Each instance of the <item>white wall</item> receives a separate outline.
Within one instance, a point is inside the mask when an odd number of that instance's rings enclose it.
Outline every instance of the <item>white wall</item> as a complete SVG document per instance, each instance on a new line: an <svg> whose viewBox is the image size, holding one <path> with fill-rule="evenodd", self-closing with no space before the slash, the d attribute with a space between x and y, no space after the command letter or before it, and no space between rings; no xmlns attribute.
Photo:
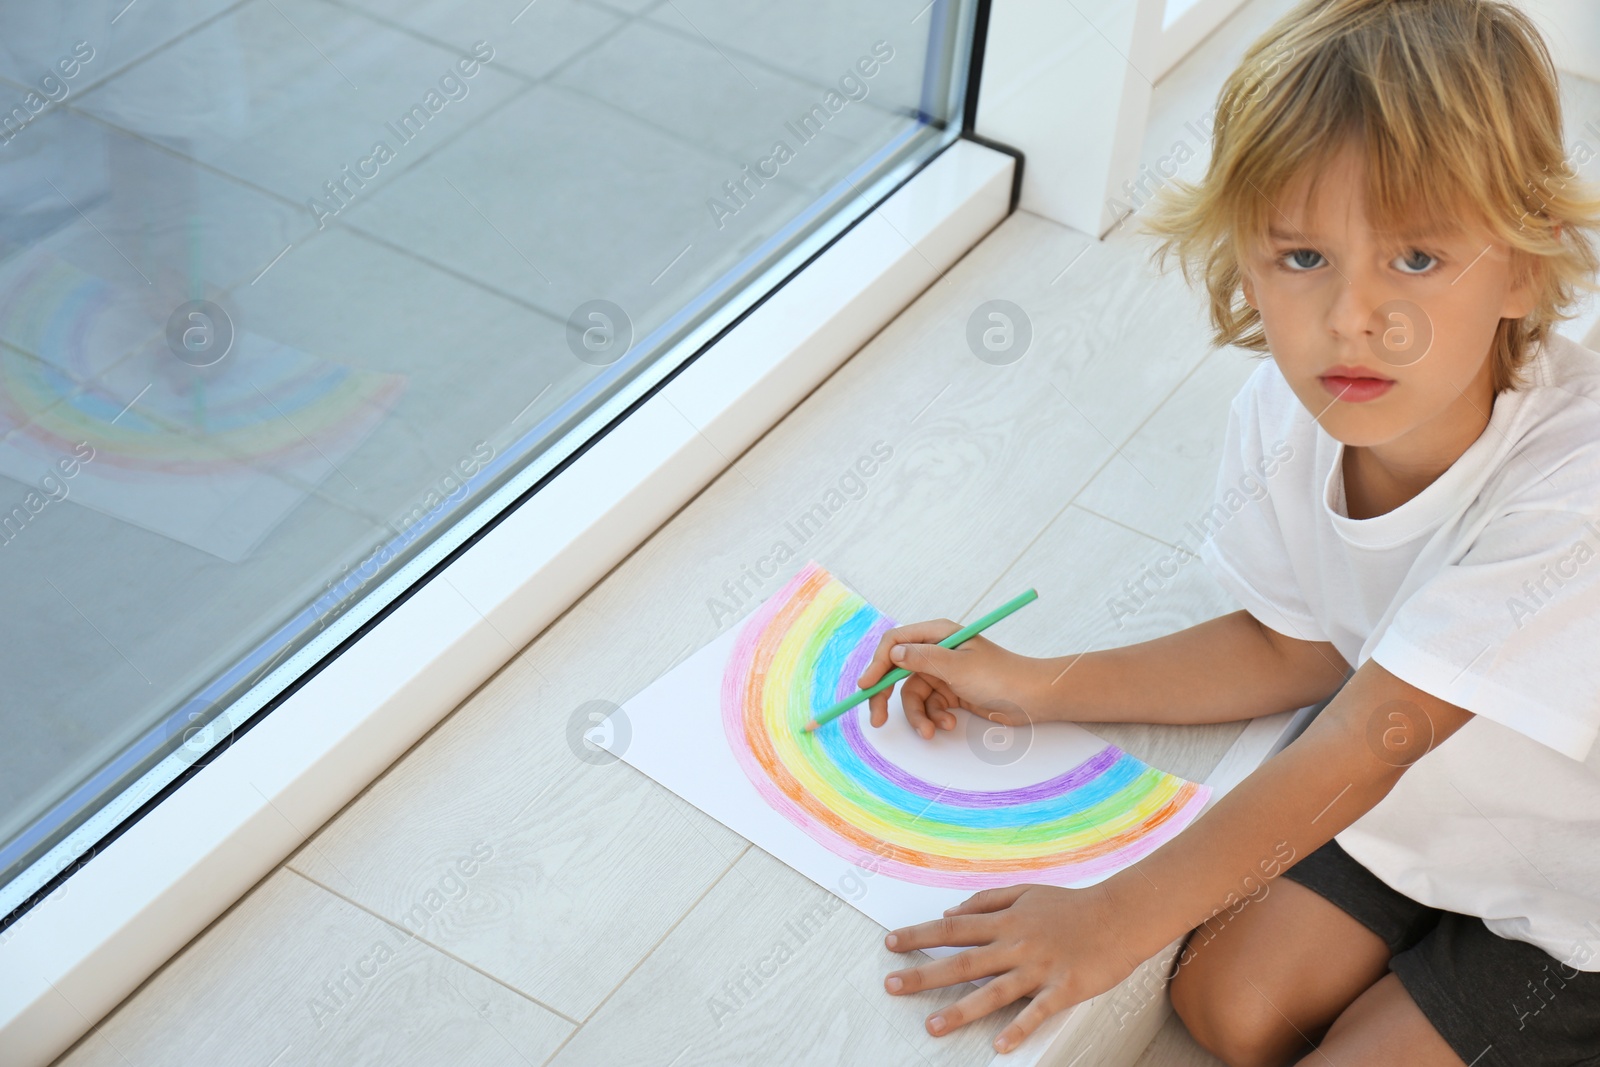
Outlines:
<svg viewBox="0 0 1600 1067"><path fill-rule="evenodd" d="M1021 207L1087 233L1101 236L1117 221L1118 211L1109 201L1122 195L1122 183L1136 175L1153 84L1245 1L1231 0L993 0L977 119L977 132L1021 149L1026 156Z"/></svg>
<svg viewBox="0 0 1600 1067"><path fill-rule="evenodd" d="M1155 44L1161 35L1162 0L993 0L977 117L977 132L1020 149L1026 156L1021 207L1089 234L1101 235L1116 221L1107 199L1135 172L1150 98Z"/></svg>
<svg viewBox="0 0 1600 1067"><path fill-rule="evenodd" d="M1538 22L1545 34L1557 67L1600 83L1600 0L1517 0L1518 4Z"/></svg>

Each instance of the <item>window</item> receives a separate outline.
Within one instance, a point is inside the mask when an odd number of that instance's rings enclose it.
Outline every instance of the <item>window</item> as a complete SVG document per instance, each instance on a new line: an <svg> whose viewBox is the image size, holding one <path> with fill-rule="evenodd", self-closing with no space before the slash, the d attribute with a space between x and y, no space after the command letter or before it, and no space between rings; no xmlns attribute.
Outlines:
<svg viewBox="0 0 1600 1067"><path fill-rule="evenodd" d="M230 738L649 392L957 135L977 4L960 0L746 4L723 0L344 0L23 3L10 0L0 59L0 595L8 608L0 663L0 914L13 918L99 843Z"/></svg>

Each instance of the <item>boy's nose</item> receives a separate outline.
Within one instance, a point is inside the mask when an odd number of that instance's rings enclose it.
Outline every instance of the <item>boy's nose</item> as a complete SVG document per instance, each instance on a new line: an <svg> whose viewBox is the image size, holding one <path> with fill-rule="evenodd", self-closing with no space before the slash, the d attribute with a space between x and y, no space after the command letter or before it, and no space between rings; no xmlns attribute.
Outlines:
<svg viewBox="0 0 1600 1067"><path fill-rule="evenodd" d="M1364 342L1386 327L1375 313L1390 297L1380 282L1368 273L1344 271L1340 276L1329 315L1329 328L1336 336L1356 342Z"/></svg>

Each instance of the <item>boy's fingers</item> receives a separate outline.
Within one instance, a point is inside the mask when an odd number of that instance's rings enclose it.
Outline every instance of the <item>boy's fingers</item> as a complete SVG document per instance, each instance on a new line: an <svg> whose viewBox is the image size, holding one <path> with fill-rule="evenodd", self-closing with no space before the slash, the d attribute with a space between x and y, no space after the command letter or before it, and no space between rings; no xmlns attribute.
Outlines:
<svg viewBox="0 0 1600 1067"><path fill-rule="evenodd" d="M908 969L892 972L885 977L884 989L892 994L908 994L948 986L1001 974L1010 969L1013 950L1008 946L984 945Z"/></svg>
<svg viewBox="0 0 1600 1067"><path fill-rule="evenodd" d="M1044 1021L1066 1005L1058 1002L1062 999L1054 989L1048 989L1035 996L996 1038L994 1043L998 1051L1005 1052L1013 1050Z"/></svg>
<svg viewBox="0 0 1600 1067"><path fill-rule="evenodd" d="M936 643L958 630L960 625L946 619L938 619L892 628L883 635L871 660L857 680L858 688L866 688L880 680L885 673L897 666L890 658L889 651L895 644L918 643Z"/></svg>
<svg viewBox="0 0 1600 1067"><path fill-rule="evenodd" d="M914 675L902 683L900 690L902 705L907 706L908 702L920 708L933 691L933 687L928 679L922 676Z"/></svg>
<svg viewBox="0 0 1600 1067"><path fill-rule="evenodd" d="M948 684L938 679L930 679L936 692L940 693L944 698L947 718L947 729L953 730L957 724L958 718L955 714L955 709L965 707L960 697L952 690Z"/></svg>
<svg viewBox="0 0 1600 1067"><path fill-rule="evenodd" d="M927 679L919 675L915 675L905 681L901 690L902 705L908 722L917 733L925 739L932 738L935 727L928 715L926 701L931 698L933 690Z"/></svg>
<svg viewBox="0 0 1600 1067"><path fill-rule="evenodd" d="M868 705L871 710L870 722L874 726L880 727L887 722L890 700L895 687L890 687L868 699ZM899 688L903 706L909 706L908 701L916 700L920 702L920 698L928 692L927 681L914 676L901 683ZM920 683L921 689L916 688Z"/></svg>
<svg viewBox="0 0 1600 1067"><path fill-rule="evenodd" d="M880 680L893 666L889 656L889 649L900 640L896 628L887 632L882 636L873 656L857 679L858 688L866 688Z"/></svg>
<svg viewBox="0 0 1600 1067"><path fill-rule="evenodd" d="M936 727L948 731L953 729L955 725L955 716L949 709L949 703L946 697L936 689L929 696L925 704L927 717Z"/></svg>
<svg viewBox="0 0 1600 1067"><path fill-rule="evenodd" d="M991 915L950 916L895 930L886 935L885 944L892 951L901 952L939 946L963 947L988 944L993 940L997 922Z"/></svg>
<svg viewBox="0 0 1600 1067"><path fill-rule="evenodd" d="M959 904L945 911L944 915L979 914L1001 910L1012 905L1030 886L1025 883L1013 886L983 890L974 894Z"/></svg>
<svg viewBox="0 0 1600 1067"><path fill-rule="evenodd" d="M962 654L953 649L948 649L935 643L922 643L906 642L893 647L901 649L900 658L892 660L894 666L904 668L915 673L927 674L940 680L947 680L953 665L953 658Z"/></svg>
<svg viewBox="0 0 1600 1067"><path fill-rule="evenodd" d="M948 619L938 619L891 628L883 634L871 660L856 680L859 688L869 688L895 667L904 667L913 674L901 687L901 701L909 724L925 739L931 739L937 729L953 730L957 720L949 707L959 702L934 668L949 651L935 644L959 629L959 625ZM886 690L868 699L869 721L873 727L881 727L887 722L890 691ZM930 707L926 703L930 693L941 691L942 701ZM891 651L898 646L904 655L898 663L891 657Z"/></svg>
<svg viewBox="0 0 1600 1067"><path fill-rule="evenodd" d="M867 705L870 713L869 720L873 726L881 726L887 721L888 711L888 704L891 693L890 688L869 698ZM860 689L866 686L859 686Z"/></svg>
<svg viewBox="0 0 1600 1067"><path fill-rule="evenodd" d="M889 710L889 704L893 691L892 687L872 696L868 700L868 706L870 710L870 721L873 726L883 726L887 721Z"/></svg>
<svg viewBox="0 0 1600 1067"><path fill-rule="evenodd" d="M1013 973L1004 973L1006 966L1003 962L999 967L1000 977L980 988L969 992L954 1003L931 1014L925 1024L931 1034L942 1035L1010 1004L1031 991L1027 980Z"/></svg>

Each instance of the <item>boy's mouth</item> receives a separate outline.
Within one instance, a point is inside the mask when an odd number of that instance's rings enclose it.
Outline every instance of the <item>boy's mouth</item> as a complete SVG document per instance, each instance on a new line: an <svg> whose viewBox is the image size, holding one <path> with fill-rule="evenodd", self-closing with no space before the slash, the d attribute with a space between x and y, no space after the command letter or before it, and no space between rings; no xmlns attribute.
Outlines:
<svg viewBox="0 0 1600 1067"><path fill-rule="evenodd" d="M1364 403L1382 396L1396 384L1394 380L1378 373L1364 368L1346 365L1336 365L1319 375L1318 379L1326 390L1338 400L1355 403Z"/></svg>

